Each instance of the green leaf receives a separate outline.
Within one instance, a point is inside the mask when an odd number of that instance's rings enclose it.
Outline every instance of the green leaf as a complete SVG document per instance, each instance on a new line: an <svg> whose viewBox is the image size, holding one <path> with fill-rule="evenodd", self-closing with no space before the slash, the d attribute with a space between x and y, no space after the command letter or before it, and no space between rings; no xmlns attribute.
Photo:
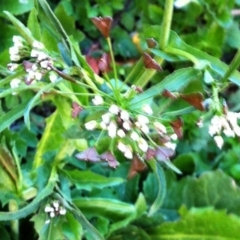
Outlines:
<svg viewBox="0 0 240 240"><path fill-rule="evenodd" d="M180 69L173 72L175 73L168 75L164 80L157 84L149 88L145 91L142 93L138 95L130 102L131 106L131 109L135 109L138 108L141 103L142 102L147 100L157 95L160 95L163 90L166 89L169 91L178 91L178 90L183 88L193 80L197 79L201 77L201 73L200 71L193 68L186 68L184 69Z"/></svg>
<svg viewBox="0 0 240 240"><path fill-rule="evenodd" d="M84 214L87 214L91 216L97 216L95 215L103 216L115 221L121 219L134 215L135 217L136 213L136 209L134 205L123 202L115 199L97 198L74 198L73 201L76 206L84 212Z"/></svg>
<svg viewBox="0 0 240 240"><path fill-rule="evenodd" d="M30 13L29 15L27 24L28 28L31 32L34 38L38 40L39 42L41 39L41 30L38 20L38 14L36 8L33 8Z"/></svg>
<svg viewBox="0 0 240 240"><path fill-rule="evenodd" d="M150 208L149 211L148 216L152 216L155 212L157 212L163 203L164 197L165 199L166 191L166 183L165 176L163 170L160 165L154 160L150 160L152 161L148 161L149 164L154 172L155 175L157 179L158 185L158 191L157 196L154 202Z"/></svg>
<svg viewBox="0 0 240 240"><path fill-rule="evenodd" d="M18 31L22 36L29 44L29 45L33 45L32 44L34 40L33 36L32 35L28 28L27 28L16 18L9 12L8 11L4 11L4 12L8 17L11 21Z"/></svg>
<svg viewBox="0 0 240 240"><path fill-rule="evenodd" d="M92 188L96 188L103 189L104 187L108 187L117 185L122 184L125 180L121 178L117 178L111 177L113 178L106 177L92 172L88 170L89 171L82 171L75 169L77 170L69 171L65 170L61 170L61 174L62 172L72 183L76 184L77 188L82 189L91 190Z"/></svg>
<svg viewBox="0 0 240 240"><path fill-rule="evenodd" d="M202 208L198 209L194 208L189 211L188 212L184 206L180 210L180 214L181 218L175 222L166 222L162 224L155 228L153 228L148 232L152 239L156 240L179 239L183 240L196 239L216 240L217 239L226 240L228 239L235 240L239 239L240 218L234 215L230 215L225 212L227 211L217 211L212 208Z"/></svg>

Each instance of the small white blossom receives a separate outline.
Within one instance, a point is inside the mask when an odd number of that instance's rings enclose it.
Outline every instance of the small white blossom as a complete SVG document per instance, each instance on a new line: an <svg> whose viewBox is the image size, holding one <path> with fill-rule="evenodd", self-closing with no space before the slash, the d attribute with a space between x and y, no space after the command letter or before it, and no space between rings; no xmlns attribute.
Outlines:
<svg viewBox="0 0 240 240"><path fill-rule="evenodd" d="M38 68L37 64L32 64L31 69L31 70L35 71L39 69Z"/></svg>
<svg viewBox="0 0 240 240"><path fill-rule="evenodd" d="M177 143L167 142L163 144L165 145L163 146L167 146L166 147L171 149L175 151L177 145L175 144Z"/></svg>
<svg viewBox="0 0 240 240"><path fill-rule="evenodd" d="M46 213L50 212L54 212L54 208L49 205L47 205L44 210Z"/></svg>
<svg viewBox="0 0 240 240"><path fill-rule="evenodd" d="M53 205L56 211L58 211L58 210L60 206L59 202L57 201L53 201L52 205Z"/></svg>
<svg viewBox="0 0 240 240"><path fill-rule="evenodd" d="M66 213L66 209L62 207L61 207L59 212L61 215L65 215Z"/></svg>
<svg viewBox="0 0 240 240"><path fill-rule="evenodd" d="M175 141L178 139L177 133L176 135L175 133L171 135L170 138Z"/></svg>
<svg viewBox="0 0 240 240"><path fill-rule="evenodd" d="M106 114L102 115L102 119L105 124L109 124L110 121L112 116L110 113L104 113Z"/></svg>
<svg viewBox="0 0 240 240"><path fill-rule="evenodd" d="M34 41L32 45L33 48L36 48L40 50L44 49L44 45L40 42L36 41Z"/></svg>
<svg viewBox="0 0 240 240"><path fill-rule="evenodd" d="M94 98L93 100L92 98L92 101L95 106L102 105L103 103L104 102L102 97L98 95L97 94Z"/></svg>
<svg viewBox="0 0 240 240"><path fill-rule="evenodd" d="M149 122L149 120L146 116L142 115L137 115L137 119L140 124L143 125L150 123Z"/></svg>
<svg viewBox="0 0 240 240"><path fill-rule="evenodd" d="M128 121L124 121L123 124L123 128L128 131L131 130L131 123Z"/></svg>
<svg viewBox="0 0 240 240"><path fill-rule="evenodd" d="M154 114L153 113L153 112L149 104L145 104L142 106L142 110L146 113L150 115Z"/></svg>
<svg viewBox="0 0 240 240"><path fill-rule="evenodd" d="M140 128L143 133L148 134L149 132L149 127L148 126L144 124L143 126L142 124Z"/></svg>
<svg viewBox="0 0 240 240"><path fill-rule="evenodd" d="M7 66L10 71L12 71L16 70L19 66L19 64L13 63L9 63Z"/></svg>
<svg viewBox="0 0 240 240"><path fill-rule="evenodd" d="M49 80L53 83L57 81L58 75L54 72L50 72L49 75Z"/></svg>
<svg viewBox="0 0 240 240"><path fill-rule="evenodd" d="M43 52L39 52L38 57L37 55L37 60L40 61L48 59L49 61L49 56Z"/></svg>
<svg viewBox="0 0 240 240"><path fill-rule="evenodd" d="M119 141L117 146L120 151L124 153L126 150L126 145Z"/></svg>
<svg viewBox="0 0 240 240"><path fill-rule="evenodd" d="M16 43L22 43L23 41L22 37L14 35L12 39L13 42Z"/></svg>
<svg viewBox="0 0 240 240"><path fill-rule="evenodd" d="M125 137L126 136L125 132L121 129L120 128L117 132L117 135L121 138Z"/></svg>
<svg viewBox="0 0 240 240"><path fill-rule="evenodd" d="M117 105L113 104L112 104L109 109L109 112L115 115L117 115L119 111L119 109Z"/></svg>
<svg viewBox="0 0 240 240"><path fill-rule="evenodd" d="M108 132L108 134L111 138L115 138L116 137L117 127L116 123L113 121L111 121L108 126L107 128Z"/></svg>
<svg viewBox="0 0 240 240"><path fill-rule="evenodd" d="M181 8L185 6L191 2L193 1L191 0L176 0L174 4L175 7L177 8Z"/></svg>
<svg viewBox="0 0 240 240"><path fill-rule="evenodd" d="M159 122L154 122L153 124L157 131L160 133L166 134L167 132L166 127L162 124Z"/></svg>
<svg viewBox="0 0 240 240"><path fill-rule="evenodd" d="M130 138L134 141L138 141L140 137L139 136L134 130L130 135Z"/></svg>
<svg viewBox="0 0 240 240"><path fill-rule="evenodd" d="M138 145L140 149L144 152L146 152L148 149L148 145L147 141L146 141L141 137L139 140Z"/></svg>
<svg viewBox="0 0 240 240"><path fill-rule="evenodd" d="M30 56L35 58L38 57L41 52L35 49L32 49L30 55Z"/></svg>
<svg viewBox="0 0 240 240"><path fill-rule="evenodd" d="M49 66L49 61L48 60L44 60L40 62L40 66L45 69L47 69Z"/></svg>
<svg viewBox="0 0 240 240"><path fill-rule="evenodd" d="M12 80L11 80L10 84L11 88L15 88L19 87L20 83L21 83L21 79L17 78Z"/></svg>
<svg viewBox="0 0 240 240"><path fill-rule="evenodd" d="M129 159L132 159L133 157L132 149L130 145L126 145L126 147L125 151L124 156Z"/></svg>
<svg viewBox="0 0 240 240"><path fill-rule="evenodd" d="M19 53L19 48L15 46L11 47L9 49L9 54L12 55L18 55Z"/></svg>
<svg viewBox="0 0 240 240"><path fill-rule="evenodd" d="M55 217L55 212L50 212L50 216L51 218Z"/></svg>
<svg viewBox="0 0 240 240"><path fill-rule="evenodd" d="M43 75L41 72L35 72L34 76L36 80L40 81L42 79Z"/></svg>
<svg viewBox="0 0 240 240"><path fill-rule="evenodd" d="M13 61L19 61L21 58L21 56L19 55L10 55L10 60Z"/></svg>
<svg viewBox="0 0 240 240"><path fill-rule="evenodd" d="M97 121L93 120L90 121L84 124L84 125L87 130L94 130L95 129L97 125Z"/></svg>
<svg viewBox="0 0 240 240"><path fill-rule="evenodd" d="M126 110L122 110L120 114L120 118L124 121L128 121L129 119L129 114Z"/></svg>
<svg viewBox="0 0 240 240"><path fill-rule="evenodd" d="M214 140L218 148L221 149L223 145L224 141L222 137L218 135L216 135L215 137L214 135Z"/></svg>

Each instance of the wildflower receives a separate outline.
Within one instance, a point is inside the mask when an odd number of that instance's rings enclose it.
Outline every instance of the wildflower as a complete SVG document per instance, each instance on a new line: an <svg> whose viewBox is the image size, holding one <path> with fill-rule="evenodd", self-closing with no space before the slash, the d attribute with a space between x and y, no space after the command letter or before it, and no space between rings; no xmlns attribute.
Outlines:
<svg viewBox="0 0 240 240"><path fill-rule="evenodd" d="M110 120L111 120L111 116L113 116L109 113L105 113L107 114L102 115L102 119L105 124L109 124Z"/></svg>
<svg viewBox="0 0 240 240"><path fill-rule="evenodd" d="M120 114L120 118L124 121L128 121L129 119L129 114L126 110L122 110Z"/></svg>
<svg viewBox="0 0 240 240"><path fill-rule="evenodd" d="M84 124L86 125L84 125L87 130L94 130L96 128L97 124L97 122L95 120L91 120L93 121L90 121L86 123Z"/></svg>
<svg viewBox="0 0 240 240"><path fill-rule="evenodd" d="M133 157L132 149L130 145L126 145L126 150L125 148L124 156L129 159L132 159Z"/></svg>
<svg viewBox="0 0 240 240"><path fill-rule="evenodd" d="M124 121L123 124L123 128L128 131L131 130L131 122L129 121Z"/></svg>
<svg viewBox="0 0 240 240"><path fill-rule="evenodd" d="M16 70L19 66L19 64L13 63L9 63L7 66L10 71L12 71Z"/></svg>
<svg viewBox="0 0 240 240"><path fill-rule="evenodd" d="M139 136L134 130L130 135L131 139L134 141L138 141L139 140Z"/></svg>
<svg viewBox="0 0 240 240"><path fill-rule="evenodd" d="M104 102L102 97L98 95L96 95L92 101L95 106L102 105L103 103Z"/></svg>
<svg viewBox="0 0 240 240"><path fill-rule="evenodd" d="M125 132L121 129L120 128L117 132L117 135L121 138L125 137L126 136Z"/></svg>
<svg viewBox="0 0 240 240"><path fill-rule="evenodd" d="M115 138L116 137L117 127L116 123L113 121L111 121L108 126L107 128L108 132L108 134L111 138Z"/></svg>
<svg viewBox="0 0 240 240"><path fill-rule="evenodd" d="M59 210L60 215L65 215L66 213L66 209L62 207L60 207L60 212Z"/></svg>
<svg viewBox="0 0 240 240"><path fill-rule="evenodd" d="M15 46L11 47L9 49L9 54L12 55L18 55L19 53L19 48Z"/></svg>
<svg viewBox="0 0 240 240"><path fill-rule="evenodd" d="M20 55L10 55L10 60L13 61L17 62L18 61L21 59Z"/></svg>
<svg viewBox="0 0 240 240"><path fill-rule="evenodd" d="M167 142L163 144L165 145L163 146L167 146L166 147L171 149L175 151L177 145L175 144L177 143Z"/></svg>
<svg viewBox="0 0 240 240"><path fill-rule="evenodd" d="M124 153L126 150L126 145L119 141L117 146L120 151Z"/></svg>
<svg viewBox="0 0 240 240"><path fill-rule="evenodd" d="M16 79L11 80L10 84L11 88L16 88L20 85L21 81L22 80L18 78L14 78Z"/></svg>
<svg viewBox="0 0 240 240"><path fill-rule="evenodd" d="M30 55L31 57L36 58L40 55L41 52L35 49L32 49Z"/></svg>
<svg viewBox="0 0 240 240"><path fill-rule="evenodd" d="M153 124L157 131L160 133L166 134L167 132L166 127L162 124L158 122L154 122Z"/></svg>
<svg viewBox="0 0 240 240"><path fill-rule="evenodd" d="M119 109L117 105L113 104L112 104L109 109L109 112L115 115L117 115L119 111Z"/></svg>
<svg viewBox="0 0 240 240"><path fill-rule="evenodd" d="M153 114L153 112L150 106L151 105L145 104L144 104L142 108L143 111L148 114L151 115Z"/></svg>
<svg viewBox="0 0 240 240"><path fill-rule="evenodd" d="M220 135L216 135L215 137L214 135L214 140L216 144L218 147L219 148L221 149L223 145L224 141L222 137Z"/></svg>
<svg viewBox="0 0 240 240"><path fill-rule="evenodd" d="M149 122L149 120L146 116L142 115L137 115L137 119L141 126L142 125L150 123Z"/></svg>
<svg viewBox="0 0 240 240"><path fill-rule="evenodd" d="M148 143L145 141L147 140L145 140L141 137L139 140L138 145L140 149L144 152L146 152L148 149Z"/></svg>

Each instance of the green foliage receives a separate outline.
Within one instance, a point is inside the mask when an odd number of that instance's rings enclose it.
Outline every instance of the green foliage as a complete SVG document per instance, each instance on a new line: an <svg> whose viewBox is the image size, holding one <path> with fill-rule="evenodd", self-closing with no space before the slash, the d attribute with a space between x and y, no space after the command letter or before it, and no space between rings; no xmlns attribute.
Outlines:
<svg viewBox="0 0 240 240"><path fill-rule="evenodd" d="M164 1L85 0L81 1L12 0L0 2L0 22L2 29L0 44L0 219L1 240L21 239L26 229L31 231L31 239L50 240L109 239L113 240L126 239L239 239L240 209L240 178L239 143L240 129L238 122L240 118L239 112L240 61L238 15L239 1L207 0L192 1L180 7L181 1L168 0Z"/></svg>

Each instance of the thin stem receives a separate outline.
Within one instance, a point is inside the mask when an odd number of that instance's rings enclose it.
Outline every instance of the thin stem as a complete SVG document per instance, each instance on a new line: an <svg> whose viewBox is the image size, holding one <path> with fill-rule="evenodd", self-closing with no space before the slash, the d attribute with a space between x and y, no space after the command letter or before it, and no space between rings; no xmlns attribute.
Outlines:
<svg viewBox="0 0 240 240"><path fill-rule="evenodd" d="M15 220L11 221L11 228L14 236L14 240L18 240L19 238L19 220ZM9 211L12 212L16 212L18 210L18 206L15 200L10 200L9 203Z"/></svg>
<svg viewBox="0 0 240 240"><path fill-rule="evenodd" d="M165 3L164 13L163 18L162 25L162 29L160 37L159 42L160 49L164 49L167 46L170 34L170 29L172 20L173 10L173 0L166 0Z"/></svg>
<svg viewBox="0 0 240 240"><path fill-rule="evenodd" d="M114 57L113 52L111 41L111 40L109 37L106 39L109 47L111 58L113 67L115 82L116 80L116 90L117 88L117 82L118 78L117 74L116 65Z"/></svg>
<svg viewBox="0 0 240 240"><path fill-rule="evenodd" d="M238 68L240 64L240 50L239 48L235 56L230 64L228 69L224 76L223 76L221 80L223 83L226 82L233 72L238 69Z"/></svg>

